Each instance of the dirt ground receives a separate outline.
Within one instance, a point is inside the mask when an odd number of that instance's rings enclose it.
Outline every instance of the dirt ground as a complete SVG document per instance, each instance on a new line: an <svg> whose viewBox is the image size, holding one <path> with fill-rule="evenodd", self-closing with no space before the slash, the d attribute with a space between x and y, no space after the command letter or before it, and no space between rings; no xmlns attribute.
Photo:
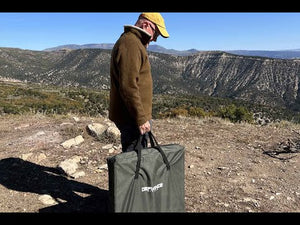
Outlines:
<svg viewBox="0 0 300 225"><path fill-rule="evenodd" d="M185 196L186 212L300 212L300 155L297 148L300 141L300 126L286 122L275 123L264 126L245 124L234 124L218 118L197 119L189 118L153 120L153 133L160 144L178 143L185 146ZM106 140L99 141L88 133L86 129L87 125L93 122L108 122L105 118L82 117L74 115L61 116L27 115L18 116L14 115L0 116L0 212L107 212L108 184L108 172L105 166L107 157L121 152L119 143L114 143L113 151L105 148L110 143ZM80 177L74 178L62 176L57 168L59 163L75 156L81 156L78 170L84 173ZM61 146L62 142L80 134L84 137L84 142L67 150ZM43 201L46 197L49 201Z"/></svg>

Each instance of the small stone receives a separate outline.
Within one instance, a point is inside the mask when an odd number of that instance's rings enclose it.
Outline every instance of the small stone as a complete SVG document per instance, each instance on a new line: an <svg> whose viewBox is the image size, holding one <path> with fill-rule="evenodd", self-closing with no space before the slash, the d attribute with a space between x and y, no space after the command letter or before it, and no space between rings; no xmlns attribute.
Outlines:
<svg viewBox="0 0 300 225"><path fill-rule="evenodd" d="M51 197L51 196L47 194L42 194L44 195L39 196L39 198L38 198L43 204L48 205L54 205L58 203Z"/></svg>
<svg viewBox="0 0 300 225"><path fill-rule="evenodd" d="M226 170L230 168L226 167L217 167L217 169L222 170Z"/></svg>
<svg viewBox="0 0 300 225"><path fill-rule="evenodd" d="M85 176L85 172L83 171L80 171L73 173L72 176L73 177L76 179L80 177L81 177Z"/></svg>
<svg viewBox="0 0 300 225"><path fill-rule="evenodd" d="M80 120L78 117L74 116L73 119L75 122L79 122Z"/></svg>
<svg viewBox="0 0 300 225"><path fill-rule="evenodd" d="M31 156L32 156L33 153L25 153L21 155L21 159L26 160Z"/></svg>
<svg viewBox="0 0 300 225"><path fill-rule="evenodd" d="M107 150L113 148L113 144L108 144L104 146L103 145L102 149Z"/></svg>
<svg viewBox="0 0 300 225"><path fill-rule="evenodd" d="M99 166L98 169L101 170L108 170L108 165L107 164L103 164Z"/></svg>

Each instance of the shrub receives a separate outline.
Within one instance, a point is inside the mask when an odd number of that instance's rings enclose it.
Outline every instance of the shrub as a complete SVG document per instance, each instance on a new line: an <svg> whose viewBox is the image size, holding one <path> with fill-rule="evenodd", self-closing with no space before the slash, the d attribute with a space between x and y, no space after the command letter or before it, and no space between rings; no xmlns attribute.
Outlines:
<svg viewBox="0 0 300 225"><path fill-rule="evenodd" d="M228 105L230 106L221 107L218 112L217 115L222 118L227 119L228 119L232 122L245 122L252 123L253 121L252 113L248 111L245 107L241 106L237 107L236 105L232 104Z"/></svg>
<svg viewBox="0 0 300 225"><path fill-rule="evenodd" d="M171 110L171 116L174 117L183 116L187 117L188 115L188 110L184 109L186 108L181 108L179 107Z"/></svg>
<svg viewBox="0 0 300 225"><path fill-rule="evenodd" d="M18 107L11 105L7 105L3 106L3 112L7 114L18 114L20 113L20 109L19 111Z"/></svg>
<svg viewBox="0 0 300 225"><path fill-rule="evenodd" d="M190 107L188 112L190 116L197 117L201 117L199 118L203 117L206 117L208 115L202 108L198 107Z"/></svg>
<svg viewBox="0 0 300 225"><path fill-rule="evenodd" d="M188 110L184 109L186 108L176 107L178 108L173 108L169 110L164 112L160 112L159 114L159 118L174 118L179 116L183 116L187 117L188 115Z"/></svg>

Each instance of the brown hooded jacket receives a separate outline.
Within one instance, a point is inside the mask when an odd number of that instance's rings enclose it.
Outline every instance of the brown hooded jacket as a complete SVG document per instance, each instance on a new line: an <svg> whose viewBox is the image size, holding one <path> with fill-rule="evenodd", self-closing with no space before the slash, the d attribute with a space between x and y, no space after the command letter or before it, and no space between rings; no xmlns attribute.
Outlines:
<svg viewBox="0 0 300 225"><path fill-rule="evenodd" d="M146 49L148 43L151 37L143 30L135 26L124 26L124 32L115 44L111 54L110 74L111 82L110 96L109 119L120 124L130 124L135 123L139 126L150 120L152 117L152 92L153 87L151 71L148 55Z"/></svg>

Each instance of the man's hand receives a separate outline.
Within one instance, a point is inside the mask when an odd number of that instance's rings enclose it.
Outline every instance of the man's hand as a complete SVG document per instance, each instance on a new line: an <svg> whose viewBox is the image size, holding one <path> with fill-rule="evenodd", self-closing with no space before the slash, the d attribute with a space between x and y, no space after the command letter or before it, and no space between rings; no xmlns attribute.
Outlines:
<svg viewBox="0 0 300 225"><path fill-rule="evenodd" d="M150 131L151 130L151 126L149 121L147 121L147 122L140 126L139 125L140 132L142 135L145 134L145 133Z"/></svg>

